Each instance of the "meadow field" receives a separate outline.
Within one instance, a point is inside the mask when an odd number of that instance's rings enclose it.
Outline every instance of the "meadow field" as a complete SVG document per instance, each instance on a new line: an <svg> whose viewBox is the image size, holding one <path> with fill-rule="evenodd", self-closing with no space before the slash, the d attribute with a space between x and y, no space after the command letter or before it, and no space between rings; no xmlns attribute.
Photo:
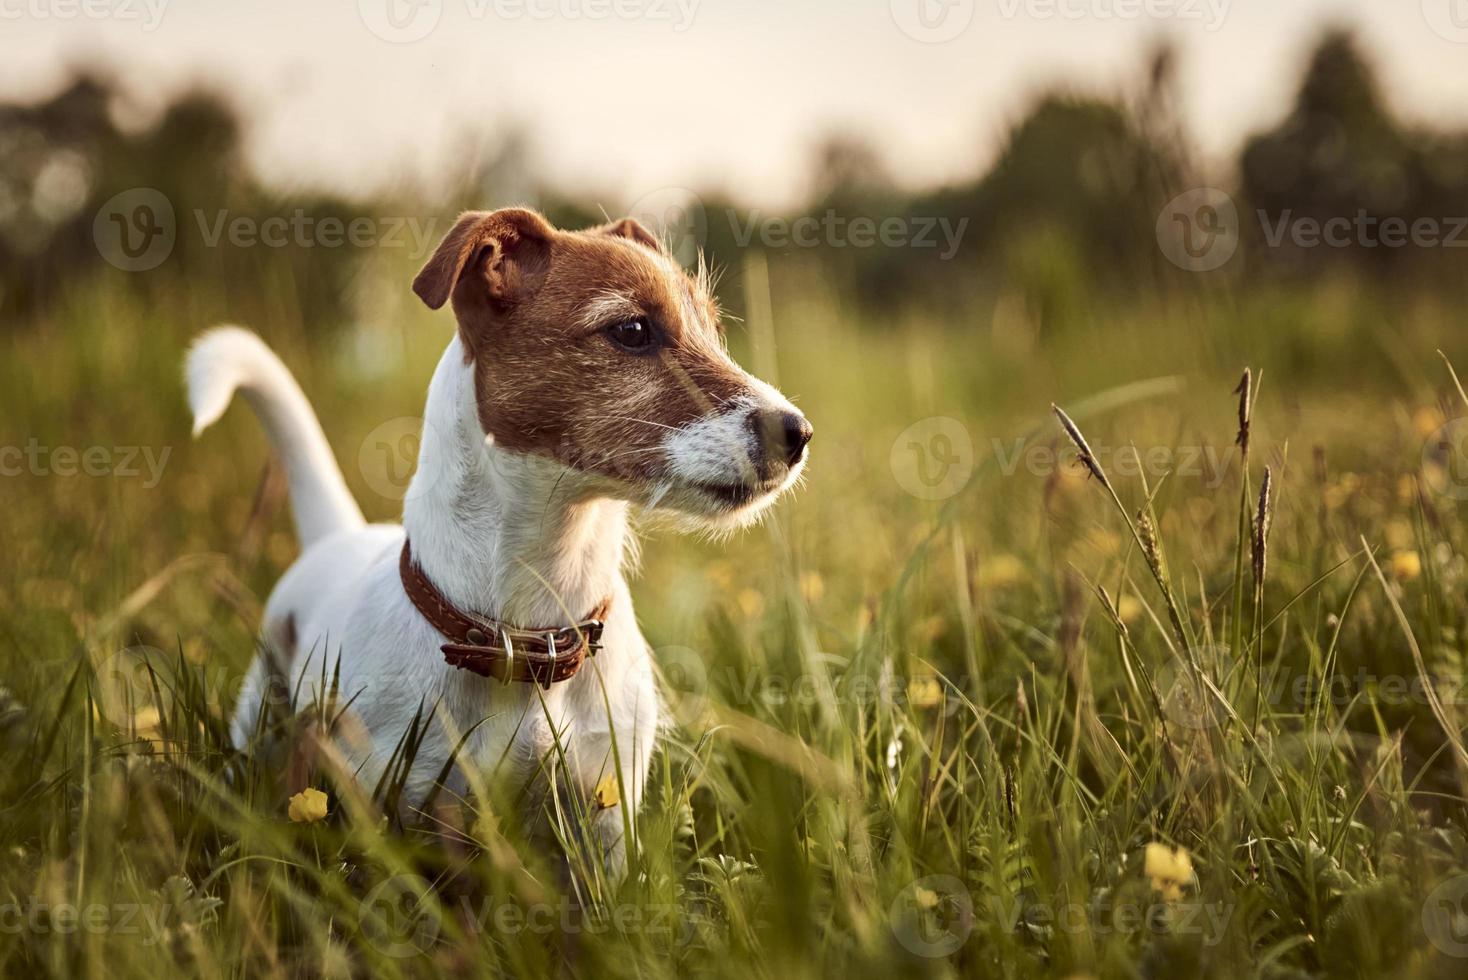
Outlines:
<svg viewBox="0 0 1468 980"><path fill-rule="evenodd" d="M944 315L863 308L806 265L752 251L725 274L744 311L729 333L736 358L792 395L817 428L807 482L756 528L719 542L648 528L633 594L664 678L671 719L642 812L625 815L635 839L626 880L609 883L575 846L588 811L617 797L548 803L551 838L532 841L496 798L448 801L401 819L390 779L368 798L321 779L325 810L290 805L271 760L231 750L225 728L269 589L297 553L282 485L253 416L239 408L193 442L179 370L190 337L230 313L229 290L258 290L256 328L296 371L369 518L395 521L412 461L424 389L451 326L412 300L406 265L373 269L374 315L350 331L316 332L270 283L175 283L144 298L118 270L74 284L51 315L0 336L0 419L4 419L0 583L0 972L15 976L509 976L1456 977L1468 974L1468 757L1463 734L1468 404L1451 371L1468 369L1460 306L1437 294L1386 293L1350 276L1287 289L1219 287L1208 279L1131 304L1091 301L1061 329L1006 293ZM1051 405L1065 411L1088 449L1079 452Z"/></svg>

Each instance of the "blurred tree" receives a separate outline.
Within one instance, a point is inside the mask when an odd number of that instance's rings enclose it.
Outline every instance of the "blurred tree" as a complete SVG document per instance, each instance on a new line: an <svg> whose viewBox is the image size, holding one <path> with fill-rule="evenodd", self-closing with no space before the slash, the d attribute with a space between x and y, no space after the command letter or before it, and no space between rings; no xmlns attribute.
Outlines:
<svg viewBox="0 0 1468 980"><path fill-rule="evenodd" d="M955 229L964 221L961 245L947 261L939 261L933 250L897 249L874 254L855 287L871 302L906 302L919 295L943 303L972 299L972 293L1017 291L1039 325L1059 325L1082 312L1082 298L1092 292L1132 287L1158 265L1153 229L1157 213L1181 178L1182 165L1171 150L1138 125L1124 104L1058 93L1043 96L1010 132L991 171L975 180L915 197L896 211L914 223L926 217L943 218Z"/></svg>
<svg viewBox="0 0 1468 980"><path fill-rule="evenodd" d="M1148 57L1146 78L1133 113L1136 123L1151 144L1158 148L1156 159L1167 165L1165 170L1152 176L1158 184L1166 188L1169 198L1195 184L1196 169L1184 122L1179 83L1179 53L1173 41L1162 41L1155 46Z"/></svg>
<svg viewBox="0 0 1468 980"><path fill-rule="evenodd" d="M286 316L317 329L346 317L354 248L296 228L319 229L324 220L350 221L358 212L330 196L273 194L259 187L245 165L240 121L228 101L204 91L187 92L166 106L153 125L133 131L116 121L127 116L124 97L105 76L83 71L51 98L32 104L0 104L0 321L12 324L43 314L84 276L111 276L117 287L155 300L178 290L192 272L212 287L185 296L193 316ZM173 209L172 246L155 268L127 273L108 264L104 245L96 237L111 228L103 211L116 194L140 189L156 190ZM290 230L268 242L258 232L269 218ZM237 239L228 231L237 222L257 232ZM149 215L147 220L166 225L166 215Z"/></svg>
<svg viewBox="0 0 1468 980"><path fill-rule="evenodd" d="M1420 218L1438 224L1439 234L1448 234L1443 224L1468 213L1468 142L1464 134L1413 131L1402 124L1387 106L1374 72L1349 32L1333 31L1322 39L1309 61L1294 107L1278 126L1247 141L1239 165L1248 211L1241 214L1244 237L1256 259L1256 271L1279 273L1318 272L1324 267L1344 263L1380 271L1425 270L1444 264L1442 249L1420 243L1389 247L1381 241L1381 221L1395 217L1407 229ZM1334 220L1339 244L1311 243L1318 236L1306 229ZM1294 229L1307 230L1301 239Z"/></svg>
<svg viewBox="0 0 1468 980"><path fill-rule="evenodd" d="M865 139L856 133L831 133L816 146L810 197L812 209L830 207L845 209L870 203L874 200L896 196L895 182L877 150Z"/></svg>

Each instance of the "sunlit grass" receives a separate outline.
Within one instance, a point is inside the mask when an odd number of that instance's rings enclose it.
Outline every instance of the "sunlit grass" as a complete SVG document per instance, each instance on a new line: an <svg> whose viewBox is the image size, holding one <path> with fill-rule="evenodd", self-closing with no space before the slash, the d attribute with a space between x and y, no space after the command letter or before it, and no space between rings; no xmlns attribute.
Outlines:
<svg viewBox="0 0 1468 980"><path fill-rule="evenodd" d="M641 619L667 675L673 723L655 762L625 882L608 882L580 844L595 800L559 791L535 828L518 820L526 789L487 779L467 799L441 793L428 813L400 813L391 782L359 789L321 775L327 812L282 790L282 758L233 753L224 730L265 596L296 550L255 422L241 411L193 444L178 379L182 347L216 312L193 294L146 306L102 283L82 286L64 316L6 337L0 377L6 445L46 447L49 461L4 478L0 699L0 965L14 975L420 975L434 970L516 976L1297 976L1461 976L1468 865L1460 709L1466 566L1457 445L1439 446L1439 427L1467 411L1434 347L1457 343L1445 315L1326 291L1289 298L1303 318L1289 331L1245 299L1191 297L1062 329L1030 322L1022 298L1006 297L958 322L868 322L822 288L773 266L773 316L734 331L735 351L792 393L818 429L808 485L760 528L725 544L652 536L634 589ZM398 506L358 447L383 422L416 414L448 327L403 303L352 336L307 336L255 323L301 376L368 516L393 520ZM1266 465L1271 472L1269 559L1256 586L1251 523ZM1246 362L1256 370L1247 477L1238 447L1235 384ZM1073 417L1107 482L1078 465L1049 403ZM98 473L69 475L56 447L108 449ZM922 499L940 464L962 467L941 499ZM141 450L168 455L154 486Z"/></svg>

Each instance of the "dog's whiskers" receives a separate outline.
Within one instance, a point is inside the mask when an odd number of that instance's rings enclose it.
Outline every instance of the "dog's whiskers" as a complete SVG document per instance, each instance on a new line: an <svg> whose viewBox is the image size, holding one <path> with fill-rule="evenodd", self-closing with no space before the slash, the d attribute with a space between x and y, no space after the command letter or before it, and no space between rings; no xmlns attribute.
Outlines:
<svg viewBox="0 0 1468 980"><path fill-rule="evenodd" d="M607 420L616 420L634 422L656 427L667 429L673 431L677 431L679 427L657 422L650 420L627 416L607 415L601 417Z"/></svg>
<svg viewBox="0 0 1468 980"><path fill-rule="evenodd" d="M608 453L598 457L598 462L608 462L629 456L645 454L666 454L665 448L660 446L627 450L614 453Z"/></svg>
<svg viewBox="0 0 1468 980"><path fill-rule="evenodd" d="M650 495L646 507L649 511L656 508L661 501L672 488L672 482L662 482L656 486Z"/></svg>

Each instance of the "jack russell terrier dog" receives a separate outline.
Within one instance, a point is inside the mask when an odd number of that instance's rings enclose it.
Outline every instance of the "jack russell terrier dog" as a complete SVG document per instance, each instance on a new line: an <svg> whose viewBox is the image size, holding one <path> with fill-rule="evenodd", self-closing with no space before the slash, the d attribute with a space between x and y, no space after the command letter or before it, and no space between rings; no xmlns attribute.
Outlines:
<svg viewBox="0 0 1468 980"><path fill-rule="evenodd" d="M433 310L450 301L458 324L429 385L417 469L404 503L402 526L368 524L351 496L312 408L285 366L253 333L231 326L203 334L187 357L186 376L196 435L220 417L237 389L249 401L283 460L301 554L274 589L265 607L262 647L245 680L230 732L236 746L247 747L274 692L319 699L329 684L362 735L332 741L362 785L373 786L420 709L435 713L403 786L406 805L422 803L450 758L532 781L546 767L558 737L565 757L550 767L589 796L607 775L617 778L622 802L636 814L661 717L652 659L637 624L623 569L635 547L629 527L629 508L670 512L694 527L723 529L746 524L800 477L813 428L784 396L735 365L724 348L720 318L706 275L687 275L649 231L632 219L576 232L557 230L535 211L513 208L463 214L412 283L415 293ZM596 815L595 834L613 868L624 863L623 819L614 809Z"/></svg>

